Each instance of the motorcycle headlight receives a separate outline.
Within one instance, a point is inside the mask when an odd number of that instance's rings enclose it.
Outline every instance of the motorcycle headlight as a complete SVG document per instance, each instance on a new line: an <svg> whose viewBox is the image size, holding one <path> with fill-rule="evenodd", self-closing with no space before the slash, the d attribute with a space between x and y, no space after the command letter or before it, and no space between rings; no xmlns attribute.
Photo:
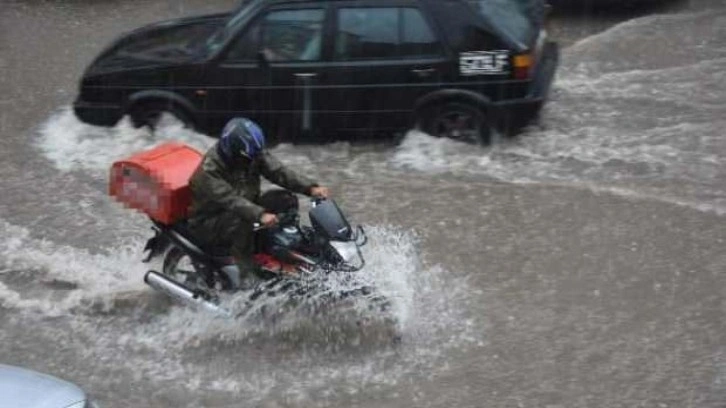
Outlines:
<svg viewBox="0 0 726 408"><path fill-rule="evenodd" d="M352 241L330 241L330 244L333 248L343 260L344 262L348 263L357 258L358 256L358 252L357 245Z"/></svg>

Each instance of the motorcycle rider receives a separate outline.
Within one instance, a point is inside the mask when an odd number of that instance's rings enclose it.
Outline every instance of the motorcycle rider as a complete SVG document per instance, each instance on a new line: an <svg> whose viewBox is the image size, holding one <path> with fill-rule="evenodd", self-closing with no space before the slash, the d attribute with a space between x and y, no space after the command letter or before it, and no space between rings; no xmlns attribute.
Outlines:
<svg viewBox="0 0 726 408"><path fill-rule="evenodd" d="M189 181L192 197L188 226L192 233L208 248L230 248L240 272L240 289L246 289L252 286L257 279L255 272L257 268L252 259L254 248L254 224L258 223L265 227L271 227L278 223L277 216L259 205L261 176L273 183L299 194L323 198L327 198L329 190L310 179L288 169L265 148L266 143L263 131L257 124L247 118L234 118L227 123L218 142L208 150Z"/></svg>

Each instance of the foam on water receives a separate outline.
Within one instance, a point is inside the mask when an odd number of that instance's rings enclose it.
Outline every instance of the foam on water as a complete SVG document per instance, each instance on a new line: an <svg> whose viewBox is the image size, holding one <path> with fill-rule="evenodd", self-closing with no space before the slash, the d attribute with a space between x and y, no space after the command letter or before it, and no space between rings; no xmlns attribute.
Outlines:
<svg viewBox="0 0 726 408"><path fill-rule="evenodd" d="M60 282L74 286L69 295L60 301L56 299L29 299L3 284L3 306L24 309L31 305L34 311L53 315L65 313L71 309L82 305L84 299L109 297L134 291L149 291L142 281L143 276L149 266L140 262L144 240L140 238L130 240L126 243L94 253L85 250L32 237L28 229L10 224L0 219L0 231L7 239L0 243L0 256L3 268L2 273L7 274L19 271L32 271L36 273L40 282ZM349 280L349 274L331 275L331 279L325 280L326 290L334 292L355 289L362 286L375 285L383 296L391 301L398 321L403 323L408 320L413 294L410 280L419 265L412 236L392 228L370 227L371 242L364 249L368 264L357 279ZM192 334L197 335L198 324ZM197 316L195 311L189 316Z"/></svg>
<svg viewBox="0 0 726 408"><path fill-rule="evenodd" d="M38 275L37 279L29 279L32 283L45 284L55 282L77 286L74 290L64 291L66 295L60 298L51 296L50 291L28 291L39 295L35 298L29 298L24 291L13 290L6 284L0 283L1 296L0 301L2 306L51 316L64 315L73 308L88 305L88 301L99 301L110 300L115 294L144 290L142 279L145 269L139 261L143 244L142 239L131 239L126 243L94 253L68 245L58 244L45 240L31 237L30 232L27 228L19 227L0 219L0 231L5 238L0 244L0 257L3 267L1 274L6 275L18 271L31 271Z"/></svg>
<svg viewBox="0 0 726 408"><path fill-rule="evenodd" d="M391 302L392 308L390 312L400 327L409 325L416 287L415 277L422 267L419 260L413 236L392 227L374 227L369 228L370 243L364 248L364 256L367 262L364 270L351 274L332 274L324 281L318 283L324 286L312 292L313 296L304 300L298 307L303 310L307 304L317 306L319 301L324 300L326 294L348 291L365 286L374 286L377 294L382 295ZM223 337L227 340L239 340L257 332L284 331L292 330L303 320L310 318L310 314L297 315L288 310L285 319L277 320L273 328L268 319L253 312L263 308L274 310L286 304L286 296L262 297L254 301L255 309L250 313L244 308L249 299L243 294L223 300L223 304L234 313L243 311L247 312L233 319L205 319L201 322L190 323L199 319L199 313L182 308L170 314L167 323L171 325L166 332L175 338L175 344L184 344L187 339L199 340ZM366 300L354 305L361 308L351 316L354 320L363 315L368 315Z"/></svg>
<svg viewBox="0 0 726 408"><path fill-rule="evenodd" d="M686 66L723 57L726 50L722 39L725 34L726 9L722 6L713 10L675 14L659 14L633 19L617 25L599 34L588 37L578 42L566 50L565 57L569 59L563 67L567 75L573 74L588 76L595 74L640 70L651 70ZM617 55L617 59L611 57Z"/></svg>
<svg viewBox="0 0 726 408"><path fill-rule="evenodd" d="M726 160L726 142L722 131L726 125L726 10L672 15L656 15L628 21L597 35L585 39L564 51L563 60L550 102L546 106L539 124L531 127L515 139L487 148L463 146L416 132L410 132L389 161L395 167L429 173L450 173L490 177L506 181L523 183L550 182L582 183L595 188L613 187L622 190L638 187L630 193L643 193L649 196L675 202L697 202L704 197L680 196L683 183L698 186L701 191L710 190L709 207L720 208L726 196L723 185L726 174L721 164ZM664 190L660 186L664 181L676 187ZM669 35L680 31L685 35Z"/></svg>
<svg viewBox="0 0 726 408"><path fill-rule="evenodd" d="M163 116L158 129L153 135L146 127L137 129L132 126L128 117L124 117L115 127L108 128L89 125L79 121L75 116L70 107L64 107L48 119L41 127L37 145L44 155L60 170L90 170L100 172L106 172L113 161L157 145L163 141L171 140L184 142L203 151L213 144L213 139L183 127L182 123L167 115Z"/></svg>
<svg viewBox="0 0 726 408"><path fill-rule="evenodd" d="M127 293L149 293L141 279L147 268L139 262L142 239L97 253L32 238L26 229L0 222L6 240L0 244L2 307L20 310L20 315L65 316L77 331L94 339L86 355L159 382L169 381L180 387L242 395L253 404L272 397L298 406L312 400L328 401L365 391L369 395L424 371L439 372L455 350L475 347L485 339L484 325L469 316L467 302L482 299L463 279L453 280L443 267L430 263L417 250L417 237L392 226L368 227L371 241L364 254L368 264L355 281L335 276L324 282L328 292L370 285L393 303L386 317L371 316L364 298L339 308L315 308L311 314L303 307L271 315L267 312L284 307L280 297L267 299L257 309L237 319L218 318L181 306L158 308L141 320L134 308L114 310L114 302L108 303L109 320L93 314L88 299L112 299ZM313 174L323 162L329 171L356 178L363 165L396 175L412 172L489 177L512 182L586 185L605 191L638 198L671 199L674 203L717 210L726 176L721 164L726 160L724 102L726 78L725 17L721 13L654 16L628 22L574 45L563 54L563 65L542 122L515 139L489 148L469 146L411 131L391 154L358 154L347 144L342 143L314 149L284 144L274 150L289 164ZM132 128L126 119L110 130L81 124L67 107L50 118L41 129L37 146L59 170L84 170L101 175L113 161L168 139L185 141L204 151L214 140L181 128L178 123L165 123L156 135ZM38 274L39 281L67 281L78 285L58 298L44 291L20 291L5 277L20 268ZM711 203L679 196L679 191L640 191L641 186L666 180L698 186L699 191L714 191ZM383 341L364 338L356 323L366 317L372 331L386 332L389 316L404 343L396 350ZM663 34L677 30L689 32L683 36L666 36L671 54L661 59ZM243 306L243 297L224 300L234 310ZM614 51L625 56L617 63L608 59ZM114 353L120 346L129 352ZM322 295L307 301L317 303Z"/></svg>
<svg viewBox="0 0 726 408"><path fill-rule="evenodd" d="M379 226L368 229L370 241L364 252L367 263L364 269L351 275L347 274L333 274L323 283L324 287L314 291L312 296L295 307L304 312L297 315L296 310L286 310L282 318L269 319L270 312L286 304L286 296L264 297L255 300L255 311L266 308L265 316L248 312L233 319L220 318L216 319L200 318L200 313L187 308L176 308L162 321L147 329L153 332L160 330L166 338L174 338L171 343L183 347L188 344L208 340L242 341L250 336L288 334L297 330L309 330L309 320L315 320L314 315L320 313L325 316L322 320L356 323L363 317L380 321L391 319L397 330L407 332L436 327L437 323L428 319L438 320L440 316L429 316L424 311L435 305L445 311L453 307L454 303L446 307L458 290L450 290L445 294L437 293L445 272L437 266L426 267L422 264L416 249L416 237L397 228ZM383 297L390 302L390 308L385 312L369 309L371 297L352 298L352 303L326 305L319 303L326 300L326 294L352 290L363 286L374 287L374 295ZM241 310L248 299L243 294L224 301L224 305L234 312ZM312 310L305 309L307 305L317 306ZM156 336L151 334L140 337L151 338ZM439 325L450 324L442 321Z"/></svg>
<svg viewBox="0 0 726 408"><path fill-rule="evenodd" d="M379 315L371 311L365 297L336 310L336 305L304 313L287 312L280 318L268 319L266 315L250 314L234 319L222 318L179 305L147 310L147 318L139 320L141 308L148 307L150 289L141 282L147 267L139 261L143 241L139 239L96 253L32 237L27 229L0 220L0 230L6 238L0 245L1 270L0 275L0 307L13 310L18 319L64 318L76 339L88 338L83 357L122 370L133 370L136 377L171 382L177 386L223 391L261 401L274 395L302 401L319 392L338 393L333 383L354 384L344 394L356 393L363 386L389 386L424 366L434 367L446 350L482 338L465 316L466 282L451 282L442 268L424 263L417 251L417 237L392 226L372 226L368 228L369 242L364 251L367 264L354 281L342 277L330 279L327 284L331 291L369 285L391 302L391 309ZM373 354L331 365L317 359L346 350L368 350ZM230 355L245 359L257 368L254 373L233 373L235 365L211 369L209 365L229 360ZM399 335L403 336L406 353L395 352L388 346ZM66 287L58 291L38 287L51 282L63 282ZM27 283L12 282L11 274L26 273ZM132 304L116 310L118 297L128 297ZM277 307L280 297L263 300L269 310ZM287 353L285 369L276 362L278 353ZM189 358L199 353L212 355L210 360ZM58 329L51 325L47 334L54 336ZM225 301L227 306L235 306L235 299ZM304 301L315 303L319 298ZM115 353L121 347L125 353Z"/></svg>
<svg viewBox="0 0 726 408"><path fill-rule="evenodd" d="M10 337L14 324L28 324L52 341L84 339L76 348L85 360L123 372L126 382L155 388L147 399L165 402L175 389L194 390L194 394L230 394L255 406L272 399L271 404L309 406L313 400L332 406L337 397L362 395L361 399L373 399L400 384L416 388L415 380L446 373L447 363L458 352L474 353L486 338L480 317L470 315L474 302L482 302L483 293L418 252L417 236L392 225L368 227L371 241L364 253L368 263L358 280L334 279L324 282L331 291L369 284L393 303L389 314L403 340L397 348L379 339L366 339L357 324L362 317L371 318L365 299L337 309L322 310L322 315L287 312L269 322L262 311L235 319L219 318L178 305L144 306L151 290L141 282L147 267L139 261L144 240L133 235L122 243L96 252L34 237L28 229L0 220L0 308L13 310L1 339L13 342L22 336ZM624 24L582 42L565 52L562 70L542 124L527 131L523 137L489 148L474 148L412 131L392 154L357 154L344 142L314 150L286 144L275 149L291 165L314 173L322 161L330 166L326 171L361 178L360 167L383 171L397 187L409 172L462 174L517 182L590 184L599 189L642 198L630 184L668 179L704 184L702 191L715 190L714 197L722 196L725 118L722 113L726 66L723 11L708 13L649 17ZM114 128L97 128L80 123L66 107L42 125L36 146L59 171L79 170L103 178L111 162L169 139L185 141L204 151L214 140L181 128L178 123L166 122L156 135L132 128L126 119ZM678 57L659 60L657 53L665 38ZM605 59L614 53L638 55L627 64L616 64ZM117 378L91 378L97 389L117 387ZM374 315L368 327L384 332L389 322ZM714 209L713 203L690 201L674 195L674 202ZM130 295L133 305L121 307L113 300ZM239 297L224 300L231 307L241 306ZM18 282L17 273L29 277L28 282ZM274 309L279 298L263 303ZM188 407L205 404L184 401ZM634 46L645 38L648 46ZM682 31L689 35L662 35ZM413 405L426 405L427 401L413 401ZM100 301L104 313L96 313Z"/></svg>
<svg viewBox="0 0 726 408"><path fill-rule="evenodd" d="M409 281L409 288L402 293L393 293L399 300L411 299L404 317L406 322L400 329L404 341L398 349L390 347L390 336L367 347L359 342L352 333L310 330L308 322L301 319L274 326L273 331L235 327L228 328L226 337L219 328L198 332L201 338L188 337L182 349L209 349L210 332L217 338L233 339L230 348L243 351L249 347L254 350L262 349L254 360L255 370L231 377L225 377L218 365L214 374L204 373L187 365L185 380L188 385L245 396L257 404L272 399L301 404L344 396L348 397L373 390L386 390L416 375L440 368L446 355L457 348L480 342L483 337L473 323L464 317L462 299L466 299L468 290L464 283L446 282L446 271L438 267L411 267L411 260L407 260L407 271L388 267L380 271L394 281ZM396 232L383 240L401 239ZM382 284L380 291L390 293L391 287ZM247 344L235 332L245 332ZM273 356L279 353L283 355L284 363ZM359 329L358 336L365 336L364 331ZM366 351L357 358L361 349Z"/></svg>
<svg viewBox="0 0 726 408"><path fill-rule="evenodd" d="M166 141L175 141L185 143L203 152L216 143L215 139L187 128L173 116L167 115L163 116L156 131L152 133L148 128L134 128L129 118L125 117L113 127L101 127L89 125L78 120L70 107L62 107L40 126L36 146L55 168L64 172L78 170L98 178L105 178L108 170L113 162L138 152L152 148ZM317 175L319 163L323 162L327 164L344 163L350 160L349 147L348 143L336 143L313 152L308 148L301 148L288 144L282 144L274 148L273 152L284 160L286 164L307 174Z"/></svg>

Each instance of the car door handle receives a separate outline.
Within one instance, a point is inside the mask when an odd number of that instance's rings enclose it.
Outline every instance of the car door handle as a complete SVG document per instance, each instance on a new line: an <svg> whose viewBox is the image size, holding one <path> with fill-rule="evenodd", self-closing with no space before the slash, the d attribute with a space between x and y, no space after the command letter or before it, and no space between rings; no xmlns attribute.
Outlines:
<svg viewBox="0 0 726 408"><path fill-rule="evenodd" d="M428 77L435 73L437 69L433 68L424 68L422 69L412 69L411 72L419 77L423 78Z"/></svg>
<svg viewBox="0 0 726 408"><path fill-rule="evenodd" d="M295 73L293 74L297 83L301 84L306 87L312 85L314 81L318 76L318 74L313 72L302 72L300 73Z"/></svg>

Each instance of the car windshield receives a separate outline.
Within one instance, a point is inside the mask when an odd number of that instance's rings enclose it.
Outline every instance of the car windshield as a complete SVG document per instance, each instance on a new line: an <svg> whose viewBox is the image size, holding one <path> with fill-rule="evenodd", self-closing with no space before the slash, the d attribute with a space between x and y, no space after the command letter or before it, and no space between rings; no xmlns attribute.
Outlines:
<svg viewBox="0 0 726 408"><path fill-rule="evenodd" d="M528 44L533 37L534 25L528 16L533 15L537 0L469 0L467 1L481 13L492 24L509 36L524 44Z"/></svg>

